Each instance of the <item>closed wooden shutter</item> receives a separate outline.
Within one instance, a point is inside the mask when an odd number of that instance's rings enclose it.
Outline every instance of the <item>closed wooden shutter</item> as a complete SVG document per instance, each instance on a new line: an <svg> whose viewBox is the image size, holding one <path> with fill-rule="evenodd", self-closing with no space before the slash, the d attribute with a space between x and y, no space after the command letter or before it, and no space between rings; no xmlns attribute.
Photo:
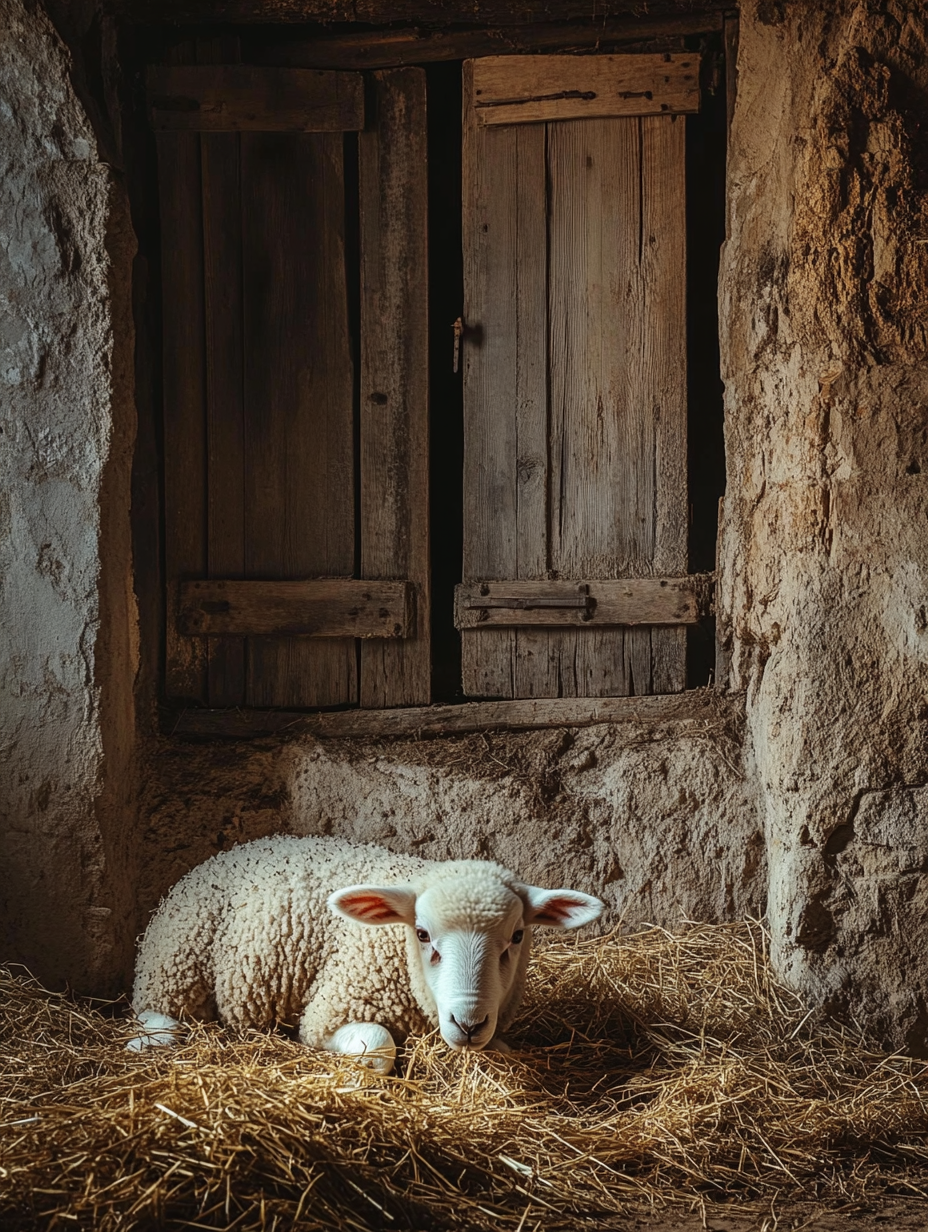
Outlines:
<svg viewBox="0 0 928 1232"><path fill-rule="evenodd" d="M346 221L345 133L364 128L364 84L360 74L199 64L149 70L149 97L158 146L162 234L168 695L223 706L401 705L429 701L427 488L427 353L425 83L420 69L373 74L374 117L358 141L360 373L350 330Z"/></svg>
<svg viewBox="0 0 928 1232"><path fill-rule="evenodd" d="M462 632L464 692L473 697L596 697L681 690L685 684L685 624L699 615L695 583L687 577L685 196L683 114L698 108L698 56L495 57L464 64L465 441L464 579L457 596L457 623Z"/></svg>

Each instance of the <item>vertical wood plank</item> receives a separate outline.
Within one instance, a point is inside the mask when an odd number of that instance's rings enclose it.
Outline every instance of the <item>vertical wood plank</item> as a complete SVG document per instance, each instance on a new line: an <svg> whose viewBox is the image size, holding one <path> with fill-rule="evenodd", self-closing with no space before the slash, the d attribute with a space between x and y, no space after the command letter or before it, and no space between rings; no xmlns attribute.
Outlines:
<svg viewBox="0 0 928 1232"><path fill-rule="evenodd" d="M244 577L244 437L242 305L242 255L240 143L237 133L205 133L200 135L202 174L206 332L206 402L208 457L208 576L235 579ZM245 639L238 637L209 637L208 642L208 692L211 706L237 706L245 702ZM199 64L234 63L239 60L239 41L233 36L197 39L197 59Z"/></svg>
<svg viewBox="0 0 928 1232"><path fill-rule="evenodd" d="M200 148L197 134L158 133L157 138L161 231L163 384L166 613L166 694L172 698L207 701L207 674L205 646L202 640L180 637L177 626L179 581L204 576L207 564L205 366L202 221L200 195Z"/></svg>
<svg viewBox="0 0 928 1232"><path fill-rule="evenodd" d="M241 135L245 364L245 576L284 579L354 575L353 379L345 276L343 146L341 133L304 135L247 133ZM248 645L246 700L257 706L317 706L358 701L355 640L325 642L296 638L250 638Z"/></svg>
<svg viewBox="0 0 928 1232"><path fill-rule="evenodd" d="M359 136L361 300L360 461L361 576L372 579L407 579L415 583L416 636L402 641L365 640L361 644L360 705L369 708L422 704L430 702L430 623L428 497L428 297L426 80L423 69L407 68L374 73L375 123Z"/></svg>
<svg viewBox="0 0 928 1232"><path fill-rule="evenodd" d="M668 576L686 574L688 562L686 287L685 117L653 117L641 119L643 166L643 233L647 238L642 258L643 310L646 315L648 352L642 363L642 401L651 400L654 437L655 512L652 573ZM686 629L651 629L652 693L680 692L686 685Z"/></svg>
<svg viewBox="0 0 928 1232"><path fill-rule="evenodd" d="M683 186L683 124L668 116L552 124L549 133L549 176L551 184L549 313L551 321L552 562L562 577L613 577L684 573L686 562L685 224ZM682 630L632 629L561 634L564 658L575 665L571 687L588 696L674 691L684 686L685 634Z"/></svg>
<svg viewBox="0 0 928 1232"><path fill-rule="evenodd" d="M545 132L543 126L477 128L471 107L472 65L464 64L463 206L466 343L464 349L464 579L546 577L547 445L545 247ZM497 630L464 632L462 639L463 692L473 696L515 697L524 686L522 665L529 661L548 664L544 634ZM532 656L517 653L520 638Z"/></svg>
<svg viewBox="0 0 928 1232"><path fill-rule="evenodd" d="M553 569L562 577L612 576L636 572L640 561L647 558L647 544L640 544L648 502L652 466L641 475L640 417L636 415L628 379L629 352L640 340L626 336L625 318L637 292L634 276L639 239L640 159L636 120L563 121L549 126L548 170L551 187L549 230L549 281L551 437L551 552ZM553 634L558 649L563 695L600 696L630 692L627 632L586 630Z"/></svg>

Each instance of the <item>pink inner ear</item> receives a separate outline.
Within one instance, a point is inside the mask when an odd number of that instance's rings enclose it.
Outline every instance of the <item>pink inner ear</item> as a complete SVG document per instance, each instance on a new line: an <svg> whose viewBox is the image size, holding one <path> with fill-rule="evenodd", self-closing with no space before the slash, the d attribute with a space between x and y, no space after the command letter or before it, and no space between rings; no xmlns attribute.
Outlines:
<svg viewBox="0 0 928 1232"><path fill-rule="evenodd" d="M384 922L398 917L395 910L385 899L380 896L368 893L360 893L340 899L340 906L344 909L361 918L374 922Z"/></svg>
<svg viewBox="0 0 928 1232"><path fill-rule="evenodd" d="M554 898L547 901L542 909L538 911L534 918L534 923L545 923L562 924L570 919L574 911L581 905L575 900L568 898Z"/></svg>

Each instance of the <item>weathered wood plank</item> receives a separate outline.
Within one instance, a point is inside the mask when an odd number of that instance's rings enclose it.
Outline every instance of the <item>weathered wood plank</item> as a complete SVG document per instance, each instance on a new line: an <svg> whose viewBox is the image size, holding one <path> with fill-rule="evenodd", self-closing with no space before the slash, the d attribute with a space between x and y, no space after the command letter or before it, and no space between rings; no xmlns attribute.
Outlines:
<svg viewBox="0 0 928 1232"><path fill-rule="evenodd" d="M414 628L413 586L404 581L364 581L353 579L314 579L288 582L225 580L194 581L180 584L180 627L186 636L223 635L250 635L394 639L408 637Z"/></svg>
<svg viewBox="0 0 928 1232"><path fill-rule="evenodd" d="M237 133L201 133L200 142L201 155L206 334L206 379L208 526L208 576L222 578L242 578L244 570L244 457L240 141ZM245 700L245 645L241 638L215 637L208 640L208 687L211 706L242 706ZM239 40L233 36L197 39L197 59L200 64L236 62L239 57Z"/></svg>
<svg viewBox="0 0 928 1232"><path fill-rule="evenodd" d="M244 739L276 734L300 737L311 735L320 738L416 738L484 731L593 726L597 724L669 725L681 734L706 732L723 724L729 729L743 717L744 700L741 695L722 697L706 688L673 695L592 699L578 698L484 702L384 710L357 710L307 714L296 711L237 711L190 709L170 720L167 734L197 738Z"/></svg>
<svg viewBox="0 0 928 1232"><path fill-rule="evenodd" d="M246 578L288 580L312 577L351 577L355 572L353 441L353 364L349 337L344 248L344 187L342 134L294 135L243 133L242 154L245 334ZM251 705L334 705L358 701L355 641L254 637L249 639L247 697Z"/></svg>
<svg viewBox="0 0 928 1232"><path fill-rule="evenodd" d="M545 135L543 126L490 129L476 125L473 108L465 105L463 162L464 316L467 327L463 358L465 436L464 455L464 581L486 578L540 579L546 575L547 473ZM514 697L528 686L516 679L516 665L548 662L538 635L502 630L472 630L462 639L462 675L466 695ZM464 65L464 98L472 94L473 61ZM531 653L519 654L518 637L528 637Z"/></svg>
<svg viewBox="0 0 928 1232"><path fill-rule="evenodd" d="M682 575L686 567L686 492L685 267L683 199L683 123L667 117L552 124L549 135L550 221L549 285L551 324L552 565L562 577ZM573 653L564 643L564 656L572 665L577 693L672 691L683 687L685 634L672 630L653 632L641 629L618 634L576 634Z"/></svg>
<svg viewBox="0 0 928 1232"><path fill-rule="evenodd" d="M528 54L546 48L561 50L610 47L622 43L721 31L724 17L717 11L660 20L598 18L581 22L456 29L439 29L420 27L343 33L299 41L289 40L263 45L257 52L259 63L330 69L373 69L494 55Z"/></svg>
<svg viewBox="0 0 928 1232"><path fill-rule="evenodd" d="M470 102L478 125L502 125L554 121L695 112L699 110L699 55L687 52L674 54L604 55L587 57L542 55L484 57L473 61Z"/></svg>
<svg viewBox="0 0 928 1232"><path fill-rule="evenodd" d="M653 462L636 436L637 420L651 409L637 407L627 370L647 322L635 319L634 270L639 247L640 159L637 119L569 121L549 127L548 173L550 186L549 253L551 493L551 563L561 577L640 577L650 572L649 543L640 543L642 529L649 521ZM636 641L648 640L648 633L587 630L558 637L562 694L585 696L651 692L628 659Z"/></svg>
<svg viewBox="0 0 928 1232"><path fill-rule="evenodd" d="M640 120L642 149L642 235L646 237L641 254L642 309L650 323L646 346L640 354L638 383L642 404L651 406L655 487L653 573L674 575L686 572L688 560L686 274L685 119L677 117L647 117ZM666 629L651 632L652 686L655 692L673 692L686 688L686 631Z"/></svg>
<svg viewBox="0 0 928 1232"><path fill-rule="evenodd" d="M177 625L179 586L182 579L204 576L207 566L204 298L199 138L195 134L161 134L157 136L161 230L164 460L166 621L166 692L169 697L207 700L206 646L181 637Z"/></svg>
<svg viewBox="0 0 928 1232"><path fill-rule="evenodd" d="M427 145L425 72L420 69L399 69L373 75L374 125L359 136L361 299L360 456L361 573L364 578L406 578L415 586L416 634L401 643L365 643L361 649L360 703L364 708L422 704L430 701L429 464Z"/></svg>
<svg viewBox="0 0 928 1232"><path fill-rule="evenodd" d="M424 21L440 27L455 22L471 24L476 20L488 25L581 19L597 22L622 14L639 15L642 9L641 0L609 0L609 4L587 0L481 0L477 8L472 0L390 0L386 4L381 0L225 0L217 5L216 0L114 0L113 8L129 21L185 24L214 23L364 22L375 24ZM675 21L684 13L708 12L719 9L719 0L648 0L648 18Z"/></svg>
<svg viewBox="0 0 928 1232"><path fill-rule="evenodd" d="M157 66L149 68L147 76L149 105L153 127L157 130L231 132L312 132L360 130L364 125L363 80L359 74L294 68L271 68L246 65L219 65L211 66Z"/></svg>
<svg viewBox="0 0 928 1232"><path fill-rule="evenodd" d="M565 581L518 582L505 581L464 584L456 588L456 626L462 629L485 627L567 627L590 631L602 626L669 625L695 624L708 613L711 589L710 574L672 578L630 578L612 581L600 580L580 585Z"/></svg>

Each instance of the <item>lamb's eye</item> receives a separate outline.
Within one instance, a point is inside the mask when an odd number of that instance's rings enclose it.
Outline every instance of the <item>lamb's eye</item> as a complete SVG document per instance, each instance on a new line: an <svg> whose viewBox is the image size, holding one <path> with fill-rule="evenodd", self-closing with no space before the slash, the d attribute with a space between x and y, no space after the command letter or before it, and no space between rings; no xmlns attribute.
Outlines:
<svg viewBox="0 0 928 1232"><path fill-rule="evenodd" d="M514 932L511 939L511 943L517 945L523 940L524 933L524 929L519 929Z"/></svg>
<svg viewBox="0 0 928 1232"><path fill-rule="evenodd" d="M430 936L427 930L420 928L416 928L416 936L421 943L426 944L430 942Z"/></svg>

